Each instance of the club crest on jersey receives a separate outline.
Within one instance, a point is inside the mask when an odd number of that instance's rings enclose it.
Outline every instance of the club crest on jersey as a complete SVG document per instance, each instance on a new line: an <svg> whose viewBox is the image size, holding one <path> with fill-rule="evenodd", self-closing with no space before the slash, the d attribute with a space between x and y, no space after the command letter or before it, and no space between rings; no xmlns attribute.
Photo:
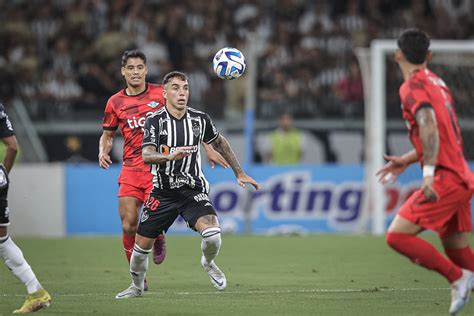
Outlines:
<svg viewBox="0 0 474 316"><path fill-rule="evenodd" d="M159 106L160 104L160 103L155 101L152 101L146 105L150 107L152 108L155 108Z"/></svg>
<svg viewBox="0 0 474 316"><path fill-rule="evenodd" d="M192 130L195 137L198 137L200 133L200 128L199 123L198 123L194 121L192 121Z"/></svg>

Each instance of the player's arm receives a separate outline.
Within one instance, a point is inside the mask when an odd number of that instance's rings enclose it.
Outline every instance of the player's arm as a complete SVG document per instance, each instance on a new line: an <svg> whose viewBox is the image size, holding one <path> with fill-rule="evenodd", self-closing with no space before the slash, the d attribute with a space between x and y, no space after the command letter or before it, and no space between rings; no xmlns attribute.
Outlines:
<svg viewBox="0 0 474 316"><path fill-rule="evenodd" d="M9 174L14 164L15 159L18 151L18 144L15 135L14 135L3 138L1 138L2 143L6 146L6 150L5 155L3 160L3 164Z"/></svg>
<svg viewBox="0 0 474 316"><path fill-rule="evenodd" d="M225 137L220 134L211 144L216 151L221 154L228 163L232 169L237 179L237 181L243 188L245 185L245 183L249 183L255 187L255 189L260 190L260 185L256 181L245 173L241 167L234 153Z"/></svg>
<svg viewBox="0 0 474 316"><path fill-rule="evenodd" d="M173 152L168 154L160 153L156 150L156 146L153 145L143 146L142 153L142 158L145 164L161 164L170 161L179 160L184 158L192 154L192 146L180 147L176 148Z"/></svg>
<svg viewBox="0 0 474 316"><path fill-rule="evenodd" d="M116 130L103 130L103 132L100 138L99 143L99 154L98 156L99 164L102 168L107 169L109 168L110 164L112 164L110 153L112 149L113 145L113 141L115 136Z"/></svg>
<svg viewBox="0 0 474 316"><path fill-rule="evenodd" d="M417 111L415 116L419 129L419 134L422 145L423 153L423 183L421 188L428 201L435 201L438 197L433 187L434 175L439 149L439 139L437 123L435 113L431 105L427 103L421 105Z"/></svg>
<svg viewBox="0 0 474 316"><path fill-rule="evenodd" d="M227 168L230 166L229 165L226 160L222 157L222 155L217 152L211 145L204 143L203 142L203 146L206 151L207 156L210 164L212 168L214 168L216 163L220 164L223 168Z"/></svg>

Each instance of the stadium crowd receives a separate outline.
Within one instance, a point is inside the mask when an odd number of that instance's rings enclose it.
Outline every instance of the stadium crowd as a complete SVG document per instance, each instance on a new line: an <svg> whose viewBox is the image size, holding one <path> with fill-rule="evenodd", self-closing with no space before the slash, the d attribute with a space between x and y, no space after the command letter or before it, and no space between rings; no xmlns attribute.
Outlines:
<svg viewBox="0 0 474 316"><path fill-rule="evenodd" d="M149 81L160 81L163 74L175 68L189 73L192 92L190 105L207 110L214 118L235 118L241 116L245 89L245 77L228 84L212 74L212 57L219 48L232 45L246 53L249 43L255 43L258 54L258 117L263 118L276 118L280 109L291 111L295 118L355 116L363 115L363 90L359 67L354 55L354 47L367 47L373 38L394 38L407 26L420 26L434 38L464 39L473 37L474 5L468 0L423 0L419 1L359 0L312 1L294 0L211 0L205 1L177 0L11 0L0 12L0 42L0 92L5 102L15 96L21 97L27 105L32 118L38 120L64 118L100 119L107 98L123 85L119 69L119 58L125 49L137 47L148 55Z"/></svg>

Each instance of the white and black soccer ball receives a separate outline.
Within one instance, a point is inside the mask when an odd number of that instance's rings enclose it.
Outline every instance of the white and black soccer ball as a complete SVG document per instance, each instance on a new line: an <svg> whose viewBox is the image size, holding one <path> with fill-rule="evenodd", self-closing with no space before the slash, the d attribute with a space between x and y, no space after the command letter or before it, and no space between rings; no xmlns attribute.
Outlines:
<svg viewBox="0 0 474 316"><path fill-rule="evenodd" d="M213 67L214 71L218 77L222 79L231 80L239 78L244 72L246 67L245 58L243 54L238 49L230 47L226 47L219 50L215 55L213 61Z"/></svg>

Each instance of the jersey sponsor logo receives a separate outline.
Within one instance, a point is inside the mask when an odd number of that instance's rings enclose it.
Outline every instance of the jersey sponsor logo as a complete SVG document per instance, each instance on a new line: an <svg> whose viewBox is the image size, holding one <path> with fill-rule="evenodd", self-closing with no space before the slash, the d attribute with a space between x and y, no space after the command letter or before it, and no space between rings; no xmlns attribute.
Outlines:
<svg viewBox="0 0 474 316"><path fill-rule="evenodd" d="M163 145L160 145L160 153L165 154L171 154L175 152L179 147L172 147L165 145L161 144ZM193 145L191 149L187 151L190 153L194 153L198 151L198 145Z"/></svg>
<svg viewBox="0 0 474 316"><path fill-rule="evenodd" d="M155 101L152 101L146 105L150 107L152 108L155 108L159 106L160 104L159 102Z"/></svg>
<svg viewBox="0 0 474 316"><path fill-rule="evenodd" d="M160 131L160 135L167 136L168 134L168 132L167 131L163 129L163 130Z"/></svg>
<svg viewBox="0 0 474 316"><path fill-rule="evenodd" d="M145 124L147 117L153 114L155 112L148 112L142 117L138 117L134 116L131 118L127 119L127 124L131 129L140 128L144 129L143 128Z"/></svg>
<svg viewBox="0 0 474 316"><path fill-rule="evenodd" d="M5 211L4 216L7 220L9 218L9 214L10 212L8 206L5 208Z"/></svg>
<svg viewBox="0 0 474 316"><path fill-rule="evenodd" d="M208 195L204 193L202 193L195 195L194 198L196 202L205 201L210 201Z"/></svg>

